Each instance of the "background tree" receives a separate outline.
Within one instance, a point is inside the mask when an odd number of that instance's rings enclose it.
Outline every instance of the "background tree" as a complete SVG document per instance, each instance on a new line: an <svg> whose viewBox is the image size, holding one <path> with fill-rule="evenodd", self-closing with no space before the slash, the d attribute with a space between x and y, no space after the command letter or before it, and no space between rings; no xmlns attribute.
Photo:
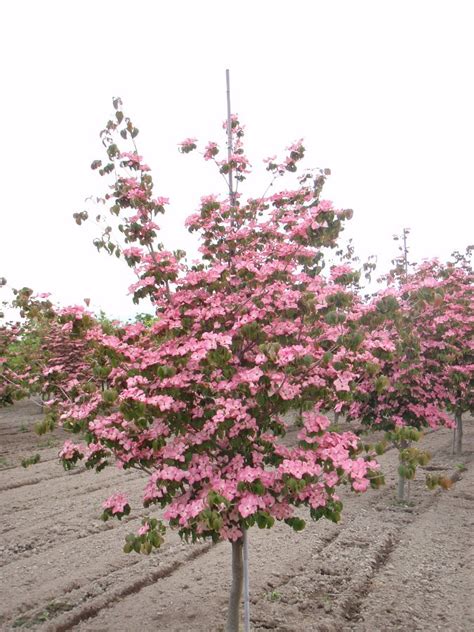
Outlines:
<svg viewBox="0 0 474 632"><path fill-rule="evenodd" d="M405 481L414 478L417 465L427 463L430 454L413 447L412 442L420 440L423 428L451 427L454 423L445 410L455 410L457 406L469 406L469 386L472 382L472 334L472 283L472 277L465 266L449 266L445 268L434 262L417 267L409 263L405 230L401 257L395 261L395 267L387 277L389 286L377 295L362 318L372 339L374 362L366 365L369 370L364 377L362 368L362 387L358 392L358 401L350 408L350 418L360 418L370 429L379 428L387 432L386 438L396 446L400 453L398 499L405 501ZM449 481L442 477L430 477L427 484L449 486Z"/></svg>
<svg viewBox="0 0 474 632"><path fill-rule="evenodd" d="M429 301L420 315L418 327L422 338L423 351L430 370L436 373L445 391L444 405L454 416L456 424L453 439L453 452L460 456L462 452L462 413L474 412L474 306L473 287L474 277L470 260L471 249L467 249L466 254L454 253L452 260L444 264L436 260L420 265L410 278L410 287L414 289L421 285L432 286L435 300Z"/></svg>

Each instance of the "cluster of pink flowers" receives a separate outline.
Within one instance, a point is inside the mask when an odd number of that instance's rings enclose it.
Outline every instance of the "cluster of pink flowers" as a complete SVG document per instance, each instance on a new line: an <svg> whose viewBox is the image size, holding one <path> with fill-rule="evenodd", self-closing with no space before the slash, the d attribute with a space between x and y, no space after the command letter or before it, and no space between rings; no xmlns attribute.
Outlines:
<svg viewBox="0 0 474 632"><path fill-rule="evenodd" d="M122 514L129 503L128 499L126 495L122 493L115 493L104 501L102 505L104 509L108 509L113 514Z"/></svg>
<svg viewBox="0 0 474 632"><path fill-rule="evenodd" d="M186 138L178 144L179 148L180 153L188 153L196 148L197 139L193 138Z"/></svg>
<svg viewBox="0 0 474 632"><path fill-rule="evenodd" d="M137 154L133 152L123 152L119 155L121 159L125 159L123 165L129 167L133 169L137 169L143 172L150 171L150 167L142 162L142 157Z"/></svg>
<svg viewBox="0 0 474 632"><path fill-rule="evenodd" d="M295 172L297 169L297 163L304 158L305 150L303 143L303 139L294 142L286 148L289 153L280 163L276 162L277 157L274 155L264 159L264 162L267 166L268 171L281 175L285 174L285 172Z"/></svg>
<svg viewBox="0 0 474 632"><path fill-rule="evenodd" d="M204 159L208 161L213 159L219 153L219 149L217 143L213 142L209 142L207 146L205 148L204 155Z"/></svg>
<svg viewBox="0 0 474 632"><path fill-rule="evenodd" d="M71 440L66 440L64 443L62 448L59 453L59 458L61 459L70 460L78 456L82 456L82 452L78 445L74 444Z"/></svg>

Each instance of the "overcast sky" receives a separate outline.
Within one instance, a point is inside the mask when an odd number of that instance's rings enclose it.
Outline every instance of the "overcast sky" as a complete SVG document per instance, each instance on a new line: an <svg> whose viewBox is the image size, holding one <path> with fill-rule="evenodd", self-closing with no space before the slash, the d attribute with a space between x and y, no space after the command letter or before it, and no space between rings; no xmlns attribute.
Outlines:
<svg viewBox="0 0 474 632"><path fill-rule="evenodd" d="M246 126L248 155L255 166L293 141L304 136L309 166L330 167L333 172L324 193L336 206L355 209L348 229L361 255L378 254L382 272L396 251L391 236L410 226L412 258L444 257L474 241L473 150L474 146L473 29L474 6L470 0L322 1L154 1L14 1L0 4L1 99L0 104L1 141L0 272L14 288L26 285L52 294L62 303L72 304L90 296L93 307L124 318L134 311L126 292L132 277L126 265L98 254L91 244L94 229L76 226L71 214L84 209L84 199L104 184L88 167L93 159L102 157L98 133L112 112L111 97L121 95L125 110L140 129L139 148L156 177L157 193L172 199L161 235L168 246L193 250L194 243L183 227L184 218L194 211L202 194L224 192L222 178L196 156L178 155L176 144L186 136L223 142L221 123L226 114L225 69L230 67L233 109ZM263 193L265 172L260 170L242 191L250 196Z"/></svg>

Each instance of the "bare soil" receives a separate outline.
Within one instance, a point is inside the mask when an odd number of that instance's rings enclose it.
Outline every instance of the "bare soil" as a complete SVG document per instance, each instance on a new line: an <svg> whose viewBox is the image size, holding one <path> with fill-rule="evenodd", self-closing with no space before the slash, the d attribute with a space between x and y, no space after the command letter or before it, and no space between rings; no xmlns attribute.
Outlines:
<svg viewBox="0 0 474 632"><path fill-rule="evenodd" d="M148 557L122 553L124 535L137 530L140 512L128 520L103 523L100 519L102 501L114 491L127 491L137 508L145 481L139 474L110 469L98 474L79 468L67 474L57 462L57 453L63 438L60 431L39 439L31 429L41 416L32 403L24 402L0 411L0 630L120 632L222 632L230 584L230 547L227 543L186 545L172 532L161 550ZM286 632L473 631L474 625L474 421L466 421L463 457L451 457L452 431L440 430L426 435L422 443L434 456L427 469L458 479L450 490L427 491L422 468L411 485L412 507L399 507L395 502L397 454L393 449L380 458L387 481L385 488L360 495L343 492L344 509L342 523L335 525L326 521L310 522L303 532L295 533L283 524L269 531L252 530L249 535L252 630ZM27 469L20 466L21 459L39 453L42 461Z"/></svg>

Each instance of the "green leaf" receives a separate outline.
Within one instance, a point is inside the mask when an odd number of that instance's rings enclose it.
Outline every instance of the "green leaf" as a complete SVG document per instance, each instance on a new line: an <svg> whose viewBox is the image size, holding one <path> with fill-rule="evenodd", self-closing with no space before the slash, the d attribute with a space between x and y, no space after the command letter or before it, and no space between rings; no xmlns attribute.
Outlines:
<svg viewBox="0 0 474 632"><path fill-rule="evenodd" d="M298 532L304 529L306 525L306 522L302 519L295 517L290 517L292 518L285 519L285 523L292 527L294 531Z"/></svg>

